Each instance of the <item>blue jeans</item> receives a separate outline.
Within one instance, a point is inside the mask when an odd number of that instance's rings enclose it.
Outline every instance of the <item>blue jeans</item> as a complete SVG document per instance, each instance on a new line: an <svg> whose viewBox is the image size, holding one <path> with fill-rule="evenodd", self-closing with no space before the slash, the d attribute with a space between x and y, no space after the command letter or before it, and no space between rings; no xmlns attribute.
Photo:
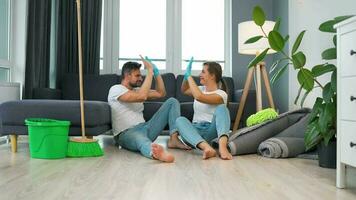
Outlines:
<svg viewBox="0 0 356 200"><path fill-rule="evenodd" d="M180 105L178 101L174 98L169 98L159 109L150 120L144 123L141 123L120 133L119 135L114 138L117 143L124 148L133 151L139 151L144 157L152 158L151 145L153 141L157 139L157 138L168 123L169 125L170 134L177 132L175 121L180 115Z"/></svg>
<svg viewBox="0 0 356 200"><path fill-rule="evenodd" d="M179 133L184 141L188 143L192 146L196 148L198 144L205 141L210 144L212 140L218 137L225 136L229 137L230 129L230 124L231 124L229 112L225 105L219 105L216 109L213 116L212 122L199 122L191 123L187 118L183 117L179 117L176 121L176 125L178 129Z"/></svg>

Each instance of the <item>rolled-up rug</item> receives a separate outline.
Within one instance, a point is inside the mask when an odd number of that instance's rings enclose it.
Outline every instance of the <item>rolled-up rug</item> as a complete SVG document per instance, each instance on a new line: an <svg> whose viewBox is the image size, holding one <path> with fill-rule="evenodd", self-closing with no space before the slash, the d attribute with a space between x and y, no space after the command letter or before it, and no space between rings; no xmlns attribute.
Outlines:
<svg viewBox="0 0 356 200"><path fill-rule="evenodd" d="M308 121L309 115L307 114L298 121L292 125L285 129L275 136L268 139L264 141L258 146L257 153L265 157L274 158L282 158L295 157L300 154L305 152L305 146L304 137Z"/></svg>
<svg viewBox="0 0 356 200"><path fill-rule="evenodd" d="M257 153L265 157L274 158L282 158L295 157L300 154L305 152L305 145L304 140L303 138L289 137L275 137L268 139L260 144Z"/></svg>

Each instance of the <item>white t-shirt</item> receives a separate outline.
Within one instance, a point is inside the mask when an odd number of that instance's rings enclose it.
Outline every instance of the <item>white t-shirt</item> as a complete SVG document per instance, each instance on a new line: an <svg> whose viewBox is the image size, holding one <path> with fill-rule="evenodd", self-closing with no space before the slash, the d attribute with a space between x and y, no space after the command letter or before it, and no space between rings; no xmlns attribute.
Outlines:
<svg viewBox="0 0 356 200"><path fill-rule="evenodd" d="M123 102L118 100L119 97L130 90L123 85L119 84L120 85L115 85L110 88L108 98L108 102L111 108L112 124L112 128L114 136L118 135L121 132L125 130L133 127L141 123L145 122L143 115L144 106L143 103Z"/></svg>
<svg viewBox="0 0 356 200"><path fill-rule="evenodd" d="M216 108L219 105L215 105L203 103L196 100L194 100L193 108L194 108L193 122L212 122L213 116L214 113ZM205 86L199 86L199 89L205 94L217 94L221 96L225 105L227 104L228 96L226 92L220 89L214 91L208 92L206 92L206 90Z"/></svg>

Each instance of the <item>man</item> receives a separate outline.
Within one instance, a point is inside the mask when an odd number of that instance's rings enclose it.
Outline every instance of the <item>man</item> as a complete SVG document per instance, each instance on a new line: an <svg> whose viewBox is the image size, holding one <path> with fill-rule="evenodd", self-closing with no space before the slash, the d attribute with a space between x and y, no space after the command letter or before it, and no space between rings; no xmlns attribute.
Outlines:
<svg viewBox="0 0 356 200"><path fill-rule="evenodd" d="M143 112L144 108L143 101L150 99L163 98L166 94L164 83L157 67L146 57L147 61L141 57L147 72L144 82L140 70L141 64L134 62L128 62L123 65L122 72L122 79L121 84L112 86L109 91L108 100L111 109L114 138L117 143L124 148L133 151L139 151L143 156L166 162L174 162L174 156L168 152L160 145L151 143L156 139L167 124L169 124L170 138L168 143L168 147L173 148L190 149L179 140L177 130L175 123L176 119L180 116L180 106L178 101L173 98L168 99L160 108L149 121L146 122L143 117ZM153 78L155 79L155 90L150 90Z"/></svg>

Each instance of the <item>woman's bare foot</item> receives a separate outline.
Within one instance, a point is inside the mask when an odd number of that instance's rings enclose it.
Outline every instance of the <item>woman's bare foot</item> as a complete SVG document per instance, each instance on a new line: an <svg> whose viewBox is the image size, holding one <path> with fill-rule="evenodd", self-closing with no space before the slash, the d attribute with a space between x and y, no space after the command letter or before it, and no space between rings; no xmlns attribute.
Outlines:
<svg viewBox="0 0 356 200"><path fill-rule="evenodd" d="M226 147L219 147L219 150L220 158L224 160L232 160L232 156L231 154Z"/></svg>
<svg viewBox="0 0 356 200"><path fill-rule="evenodd" d="M232 160L232 156L227 147L228 139L228 137L226 136L222 136L221 138L220 136L219 143L219 148L220 158L224 160Z"/></svg>
<svg viewBox="0 0 356 200"><path fill-rule="evenodd" d="M216 156L216 151L206 142L202 142L198 144L198 146L203 152L203 159L205 160Z"/></svg>
<svg viewBox="0 0 356 200"><path fill-rule="evenodd" d="M178 135L179 134L175 133L171 135L169 139L168 144L167 143L168 148L174 148L186 150L191 150L191 147L188 146L182 143L180 139L179 141Z"/></svg>
<svg viewBox="0 0 356 200"><path fill-rule="evenodd" d="M164 149L161 145L155 144L153 144L151 145L152 153L153 158L159 160L163 162L167 162L169 163L174 162L174 158L175 159L173 155L166 151Z"/></svg>

